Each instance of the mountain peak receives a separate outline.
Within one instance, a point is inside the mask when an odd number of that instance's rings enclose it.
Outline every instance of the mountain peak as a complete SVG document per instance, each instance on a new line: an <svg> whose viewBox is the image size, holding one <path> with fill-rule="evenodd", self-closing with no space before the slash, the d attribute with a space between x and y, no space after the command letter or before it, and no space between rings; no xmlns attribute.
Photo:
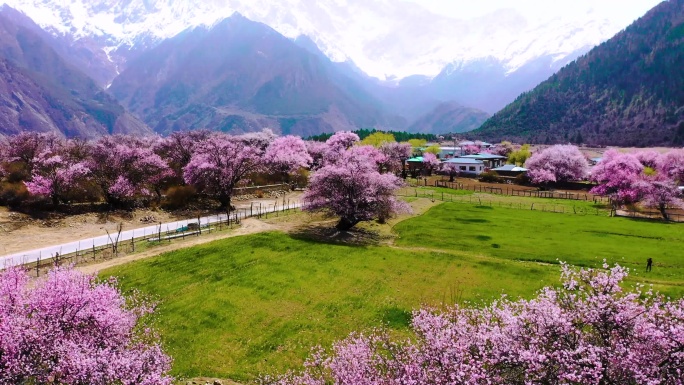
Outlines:
<svg viewBox="0 0 684 385"><path fill-rule="evenodd" d="M437 76L448 63L493 57L502 62L507 71L512 71L541 56L554 56L560 60L583 47L597 45L626 26L608 21L609 13L588 13L576 18L539 20L524 16L514 9L501 9L475 18L463 19L446 16L445 12L431 12L414 2L378 0L290 0L286 2L230 0L130 0L125 2L114 0L4 0L7 4L24 12L41 26L53 33L78 39L86 37L101 41L111 51L142 44L148 47L192 27L211 26L227 18L245 18L266 24L290 39L306 35L332 60L338 62L352 61L366 73L377 78L398 80L411 75ZM116 63L124 66L125 59Z"/></svg>

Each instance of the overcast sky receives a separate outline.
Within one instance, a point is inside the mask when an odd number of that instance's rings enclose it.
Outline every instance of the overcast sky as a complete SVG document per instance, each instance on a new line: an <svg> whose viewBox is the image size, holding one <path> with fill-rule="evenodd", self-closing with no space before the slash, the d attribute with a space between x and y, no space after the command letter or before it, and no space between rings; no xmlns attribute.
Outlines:
<svg viewBox="0 0 684 385"><path fill-rule="evenodd" d="M593 11L605 16L619 23L628 24L661 2L661 0L407 0L421 4L434 12L447 15L453 17L467 19L483 15L504 8L513 8L530 18L548 18L554 16L580 17L588 12Z"/></svg>

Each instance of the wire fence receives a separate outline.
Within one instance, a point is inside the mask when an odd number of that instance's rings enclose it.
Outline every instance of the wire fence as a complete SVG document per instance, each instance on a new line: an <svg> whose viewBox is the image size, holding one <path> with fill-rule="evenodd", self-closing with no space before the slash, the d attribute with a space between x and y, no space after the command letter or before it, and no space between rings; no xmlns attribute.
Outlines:
<svg viewBox="0 0 684 385"><path fill-rule="evenodd" d="M277 217L290 212L294 212L301 208L301 203L297 200L284 199L280 202L268 203L254 202L248 207L239 208L231 212L196 218L197 222L181 221L182 226L176 226L176 223L160 223L152 230L142 232L142 236L122 237L122 232L109 234L105 243L98 246L93 241L91 246L85 246L90 244L89 240L81 241L75 251L66 253L58 251L51 253L37 254L37 258L27 258L31 262L18 263L37 276L44 274L56 265L72 264L77 265L88 264L110 260L122 256L145 250L152 247L171 243L175 240L179 240L206 235L230 229L240 225L242 220L249 218L262 218ZM84 247L79 247L82 242Z"/></svg>
<svg viewBox="0 0 684 385"><path fill-rule="evenodd" d="M567 214L606 216L610 215L610 211L605 209L596 207L592 208L586 206L563 204L548 204L536 202L508 202L500 200L488 199L480 196L468 195L457 195L441 193L429 192L423 190L413 189L412 195L406 188L400 191L399 195L405 197L411 197L426 198L437 201L460 203L469 204L479 206L495 207L556 213Z"/></svg>
<svg viewBox="0 0 684 385"><path fill-rule="evenodd" d="M611 200L607 197L600 196L582 192L552 191L545 191L529 189L517 189L512 186L508 186L496 187L484 185L471 185L455 182L451 182L436 180L434 186L454 189L501 195L540 198L574 200L591 201L595 203L602 203L609 204Z"/></svg>
<svg viewBox="0 0 684 385"><path fill-rule="evenodd" d="M584 205L556 204L550 204L535 202L508 202L500 200L488 199L475 195L456 195L440 192L429 192L425 190L416 188L410 189L401 189L398 196L409 197L427 198L436 201L462 203L483 206L538 211L554 213L581 215L608 216L624 217L637 219L654 220L663 221L664 219L661 213L656 211L619 210L613 212L610 208L591 207ZM684 214L668 212L668 222L684 223ZM610 207L610 200L589 200L597 204L604 204L608 207ZM535 195L515 195L500 194L500 195L541 198ZM483 189L481 193L490 193ZM583 199L572 199L578 201Z"/></svg>

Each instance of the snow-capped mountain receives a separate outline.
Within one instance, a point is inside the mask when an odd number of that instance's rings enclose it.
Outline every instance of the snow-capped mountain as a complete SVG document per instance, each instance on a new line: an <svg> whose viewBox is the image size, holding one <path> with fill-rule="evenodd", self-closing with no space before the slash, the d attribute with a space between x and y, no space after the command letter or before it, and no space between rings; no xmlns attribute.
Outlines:
<svg viewBox="0 0 684 385"><path fill-rule="evenodd" d="M382 80L397 80L413 75L437 76L450 63L452 68L485 58L492 58L500 62L508 74L541 57L550 57L562 63L582 49L596 45L609 38L626 26L629 22L613 21L606 12L594 11L542 19L527 17L512 9L503 9L471 19L459 19L431 12L417 3L405 0L177 0L5 0L6 4L25 13L44 28L55 34L98 42L116 64L124 66L127 52L154 45L191 27L212 25L237 12L252 20L265 23L290 39L306 34L334 62L350 61L366 73ZM641 14L655 4L657 0L646 0Z"/></svg>

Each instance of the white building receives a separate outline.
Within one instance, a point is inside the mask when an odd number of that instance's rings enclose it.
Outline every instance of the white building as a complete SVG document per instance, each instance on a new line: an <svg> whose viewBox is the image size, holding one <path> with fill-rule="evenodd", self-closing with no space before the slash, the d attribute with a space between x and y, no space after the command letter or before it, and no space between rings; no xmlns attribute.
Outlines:
<svg viewBox="0 0 684 385"><path fill-rule="evenodd" d="M454 158L446 161L443 163L454 164L458 167L460 173L465 173L470 174L479 175L484 172L485 168L484 162L476 159L464 158Z"/></svg>

